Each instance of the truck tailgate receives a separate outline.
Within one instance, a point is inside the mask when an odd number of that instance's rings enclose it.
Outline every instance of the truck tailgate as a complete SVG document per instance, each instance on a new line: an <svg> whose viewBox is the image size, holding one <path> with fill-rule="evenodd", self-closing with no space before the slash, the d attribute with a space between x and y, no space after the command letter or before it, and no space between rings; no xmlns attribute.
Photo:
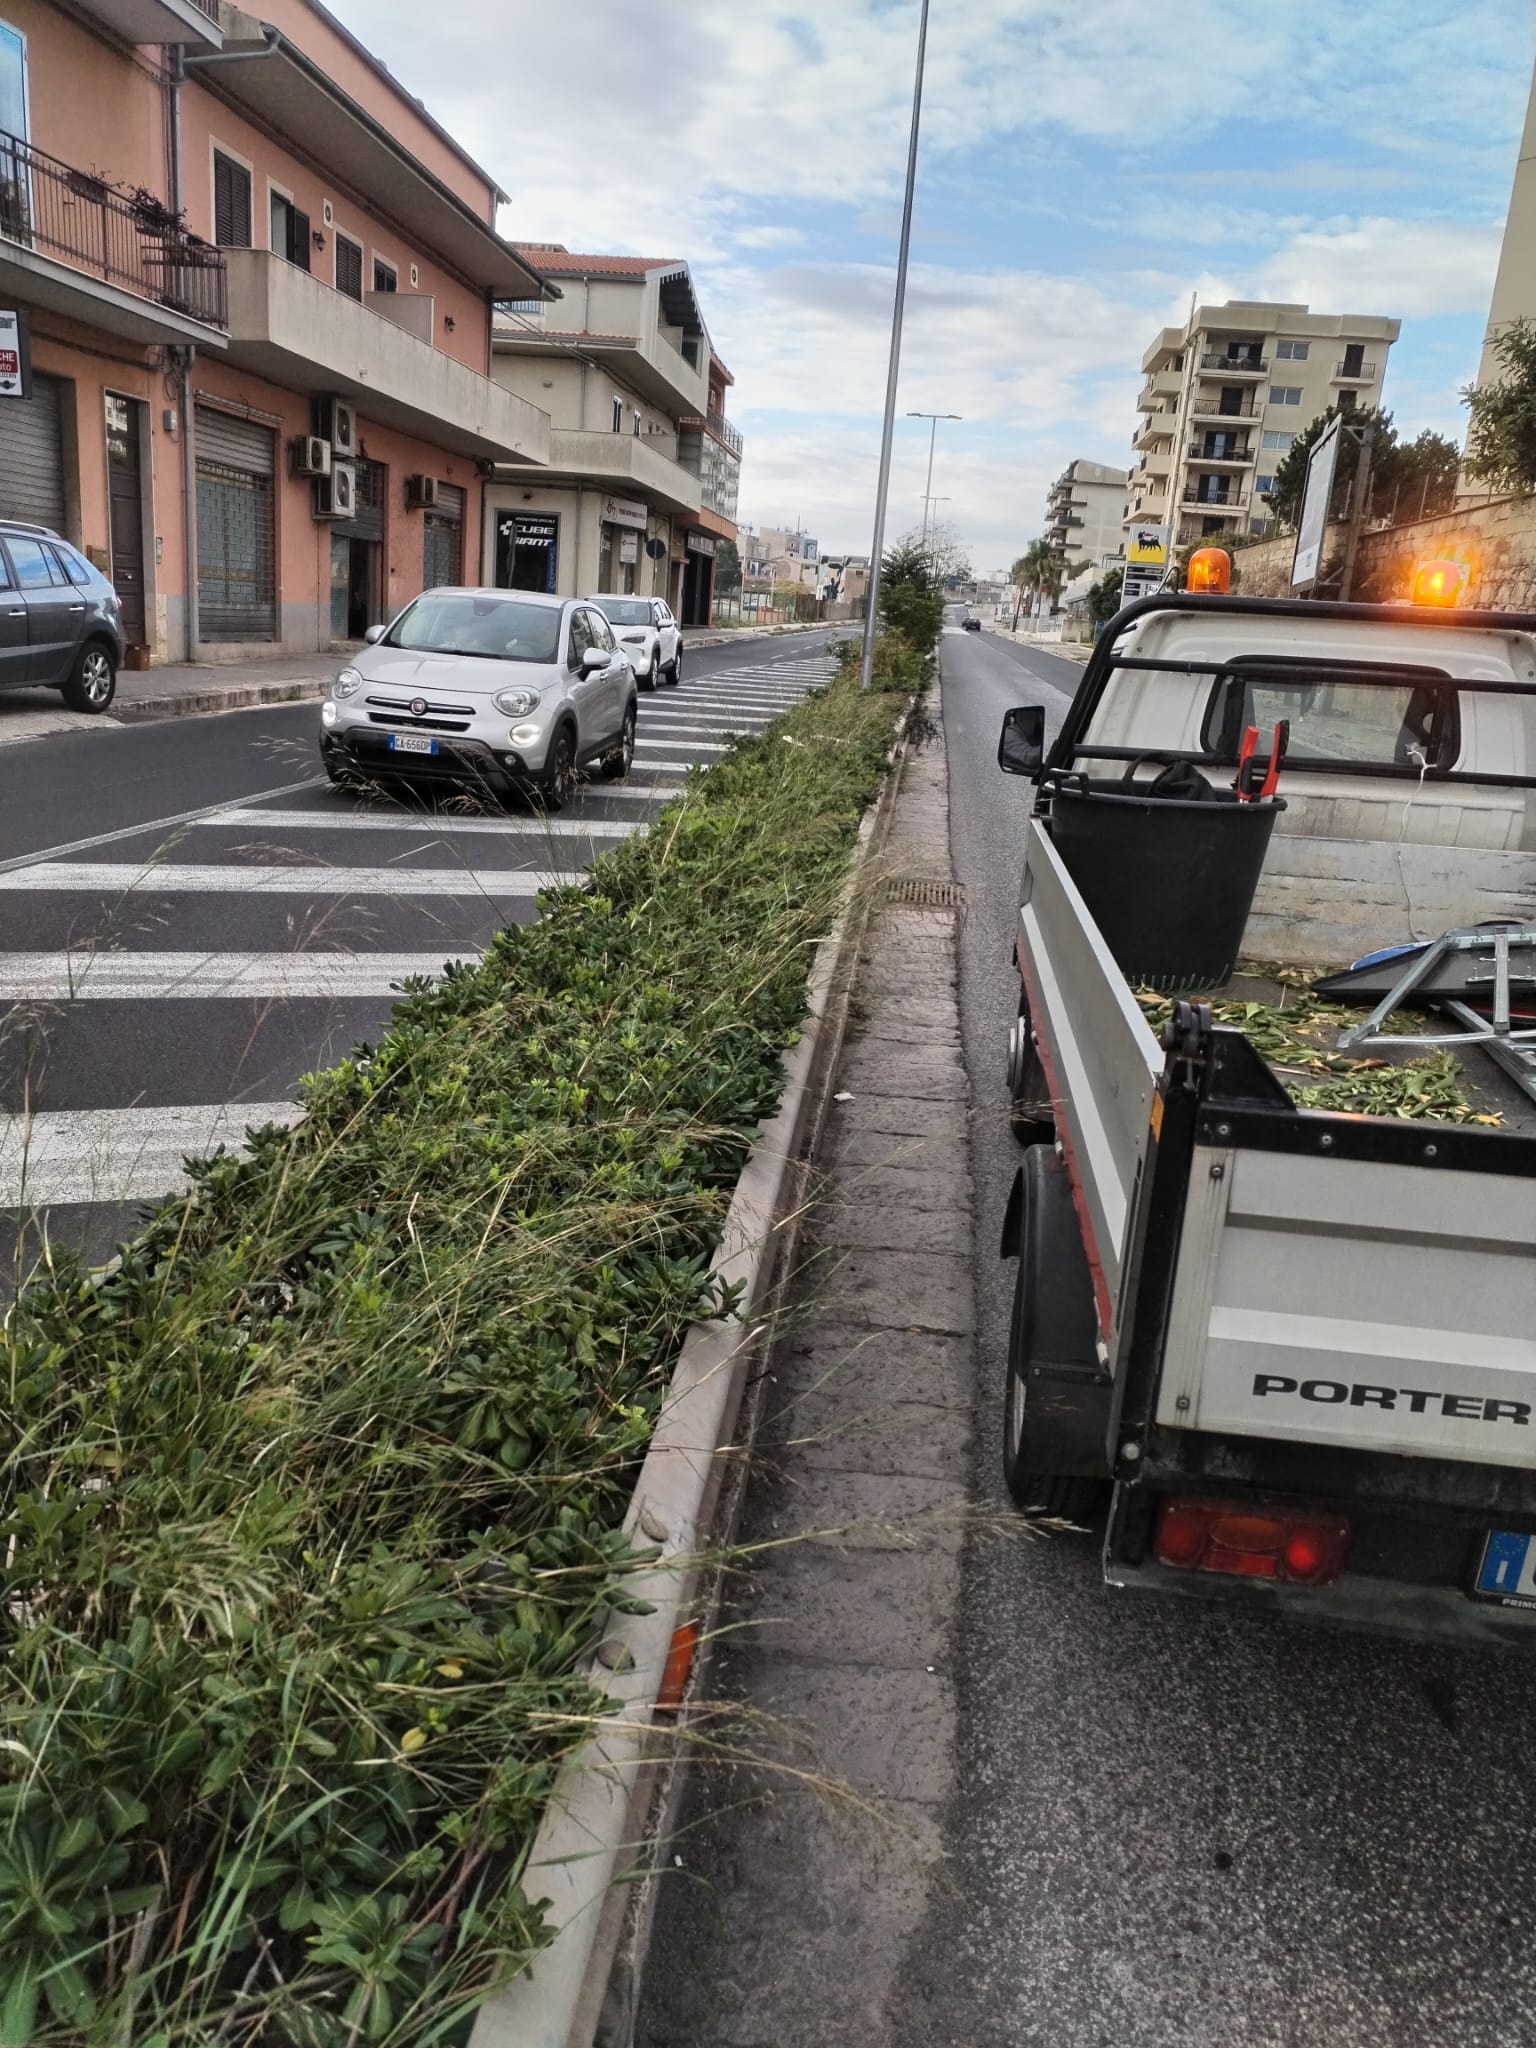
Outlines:
<svg viewBox="0 0 1536 2048"><path fill-rule="evenodd" d="M1528 1175L1436 1168L1436 1126L1421 1125L1424 1165L1202 1143L1195 1145L1169 1315L1155 1419L1166 1428L1297 1441L1514 1468L1536 1468L1536 1183Z"/></svg>

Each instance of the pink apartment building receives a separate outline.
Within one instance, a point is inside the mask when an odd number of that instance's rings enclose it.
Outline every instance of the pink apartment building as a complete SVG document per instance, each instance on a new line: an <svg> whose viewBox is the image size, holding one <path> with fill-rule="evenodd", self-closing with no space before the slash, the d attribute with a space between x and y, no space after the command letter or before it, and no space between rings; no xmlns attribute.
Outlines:
<svg viewBox="0 0 1536 2048"><path fill-rule="evenodd" d="M252 648L312 651L355 636L425 587L475 576L482 549L482 478L541 474L551 452L548 414L492 377L492 303L557 297L530 261L494 232L498 187L317 0L268 0L260 20L218 0L0 0L0 314L18 313L26 363L21 388L0 355L0 516L33 519L64 531L113 577L138 660L231 659Z"/></svg>

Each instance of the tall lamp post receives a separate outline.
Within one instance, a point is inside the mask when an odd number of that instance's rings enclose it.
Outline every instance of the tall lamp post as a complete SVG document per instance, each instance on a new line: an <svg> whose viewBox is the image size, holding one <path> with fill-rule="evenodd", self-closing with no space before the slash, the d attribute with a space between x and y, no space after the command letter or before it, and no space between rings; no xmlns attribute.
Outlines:
<svg viewBox="0 0 1536 2048"><path fill-rule="evenodd" d="M890 466L891 461L917 161L929 0L921 0L911 123L891 332L887 385L860 670L861 687L868 688L871 683Z"/></svg>
<svg viewBox="0 0 1536 2048"><path fill-rule="evenodd" d="M930 450L924 499L923 537L926 542L928 523L928 506L933 500L932 487L937 423L941 420L961 420L963 416L952 413L941 414L918 411L908 411L907 417L927 418L931 421Z"/></svg>

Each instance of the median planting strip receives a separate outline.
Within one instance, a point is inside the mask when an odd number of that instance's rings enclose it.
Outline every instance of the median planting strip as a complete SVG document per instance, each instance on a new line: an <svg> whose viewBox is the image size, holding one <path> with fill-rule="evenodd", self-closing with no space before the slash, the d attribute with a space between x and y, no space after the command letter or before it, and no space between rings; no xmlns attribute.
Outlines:
<svg viewBox="0 0 1536 2048"><path fill-rule="evenodd" d="M62 1258L25 1292L8 1317L4 1617L10 1681L0 1711L0 2044L372 2043L404 2048L460 2039L487 1991L524 1968L544 1940L544 1874L523 1867L553 1785L605 1711L593 1648L636 1602L659 1537L625 1519L686 1331L731 1316L745 1275L713 1259L738 1173L779 1097L816 943L830 927L856 833L889 751L894 699L858 691L846 677L731 753L578 885L545 894L540 923L501 933L483 961L411 988L382 1044L306 1084L302 1124L255 1133L249 1157L205 1160L100 1284Z"/></svg>

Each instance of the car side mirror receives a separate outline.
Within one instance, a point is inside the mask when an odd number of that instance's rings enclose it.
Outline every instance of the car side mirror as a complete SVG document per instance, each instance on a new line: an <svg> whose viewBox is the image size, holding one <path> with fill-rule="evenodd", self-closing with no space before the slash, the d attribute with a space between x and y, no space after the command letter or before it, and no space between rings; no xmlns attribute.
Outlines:
<svg viewBox="0 0 1536 2048"><path fill-rule="evenodd" d="M1015 775L1034 775L1040 768L1044 757L1045 715L1043 706L1027 706L1010 709L1004 716L998 751L998 765L1003 772Z"/></svg>
<svg viewBox="0 0 1536 2048"><path fill-rule="evenodd" d="M588 674L607 667L610 659L608 651L599 646L589 645L583 652L581 659L582 670Z"/></svg>
<svg viewBox="0 0 1536 2048"><path fill-rule="evenodd" d="M383 638L387 630L387 626L381 623L368 626L364 635L365 644L378 644Z"/></svg>

